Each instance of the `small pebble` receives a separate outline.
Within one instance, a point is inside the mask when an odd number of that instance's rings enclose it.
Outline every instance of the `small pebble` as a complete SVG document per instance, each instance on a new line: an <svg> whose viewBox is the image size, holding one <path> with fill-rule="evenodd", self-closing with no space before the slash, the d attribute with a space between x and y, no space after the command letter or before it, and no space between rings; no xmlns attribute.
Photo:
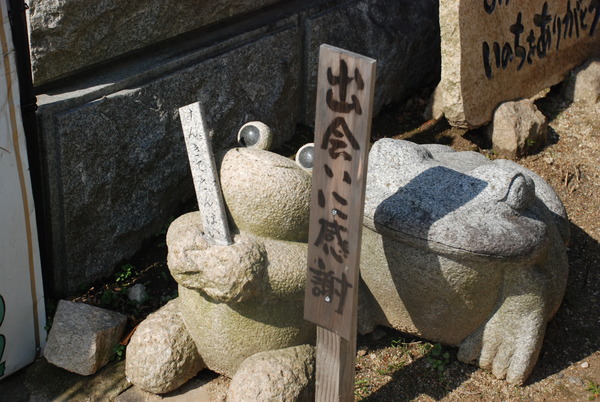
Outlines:
<svg viewBox="0 0 600 402"><path fill-rule="evenodd" d="M360 357L364 356L366 355L366 351L365 349L361 349L357 351L357 355Z"/></svg>
<svg viewBox="0 0 600 402"><path fill-rule="evenodd" d="M589 363L588 362L584 362L581 364L581 368L587 368L589 367Z"/></svg>
<svg viewBox="0 0 600 402"><path fill-rule="evenodd" d="M568 379L571 383L575 385L580 386L584 385L584 381L579 378L575 377L568 377Z"/></svg>
<svg viewBox="0 0 600 402"><path fill-rule="evenodd" d="M145 287L143 284L140 283L135 285L128 289L127 295L129 299L130 300L136 303L141 303L147 299L148 297Z"/></svg>

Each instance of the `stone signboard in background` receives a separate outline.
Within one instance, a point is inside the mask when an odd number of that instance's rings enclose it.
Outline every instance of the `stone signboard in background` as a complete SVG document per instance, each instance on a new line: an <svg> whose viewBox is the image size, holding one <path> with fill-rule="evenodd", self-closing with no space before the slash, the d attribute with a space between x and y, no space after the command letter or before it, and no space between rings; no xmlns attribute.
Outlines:
<svg viewBox="0 0 600 402"><path fill-rule="evenodd" d="M558 83L563 80L567 72L600 51L600 0L537 0L527 1L495 0L471 1L441 0L440 5L440 22L442 42L442 80L436 96L436 102L442 102L441 109L451 125L472 128L481 126L492 120L493 111L501 102L523 97L531 97L543 89ZM440 110L440 104L433 107Z"/></svg>

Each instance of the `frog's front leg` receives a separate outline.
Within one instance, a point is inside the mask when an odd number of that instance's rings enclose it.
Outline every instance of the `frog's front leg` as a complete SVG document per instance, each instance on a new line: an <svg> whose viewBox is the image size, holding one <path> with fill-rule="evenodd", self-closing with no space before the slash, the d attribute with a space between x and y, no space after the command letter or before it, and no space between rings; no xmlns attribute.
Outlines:
<svg viewBox="0 0 600 402"><path fill-rule="evenodd" d="M195 212L184 215L173 222L167 234L167 243L169 247L168 265L172 275L180 285L192 290L200 291L211 299L221 302L240 302L252 297L260 290L266 272L267 262L266 251L262 240L247 234L235 234L233 244L224 246L210 244L204 237L199 212Z"/></svg>
<svg viewBox="0 0 600 402"><path fill-rule="evenodd" d="M538 358L543 341L547 323L555 308L556 300L563 297L551 294L556 287L552 278L545 269L535 266L518 267L509 266L505 269L503 288L495 309L489 320L460 344L458 359L466 363L476 364L485 369L489 369L499 379L505 378L509 383L522 384L531 372Z"/></svg>

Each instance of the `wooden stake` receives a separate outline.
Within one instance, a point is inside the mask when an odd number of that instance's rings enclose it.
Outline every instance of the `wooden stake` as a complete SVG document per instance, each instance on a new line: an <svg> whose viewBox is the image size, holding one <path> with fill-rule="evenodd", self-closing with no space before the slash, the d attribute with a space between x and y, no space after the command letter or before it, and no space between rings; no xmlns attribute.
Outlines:
<svg viewBox="0 0 600 402"><path fill-rule="evenodd" d="M359 280L359 268L368 150L372 115L376 62L366 57L323 44L320 49L317 95L313 176L309 237L308 264L304 317L317 325L317 360L316 389L318 401L349 401L353 400L356 339L356 316Z"/></svg>

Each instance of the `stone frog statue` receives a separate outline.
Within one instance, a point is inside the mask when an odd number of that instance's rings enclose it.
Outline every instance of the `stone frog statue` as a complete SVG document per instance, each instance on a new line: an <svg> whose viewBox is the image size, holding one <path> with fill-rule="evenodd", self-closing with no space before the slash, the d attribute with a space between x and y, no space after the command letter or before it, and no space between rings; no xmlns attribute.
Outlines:
<svg viewBox="0 0 600 402"><path fill-rule="evenodd" d="M433 341L459 347L458 359L491 370L495 376L520 385L527 377L538 359L547 323L558 309L565 291L568 269L566 249L570 234L569 223L563 205L550 186L534 173L509 160L490 160L476 152L456 152L449 147L440 145L418 145L410 142L382 139L372 146L369 157L361 263L362 286L359 301L359 329L366 333L378 325L383 325Z"/></svg>
<svg viewBox="0 0 600 402"><path fill-rule="evenodd" d="M178 283L179 296L141 324L136 331L127 349L126 372L129 379L140 388L153 393L165 393L177 388L205 367L232 378L235 383L241 364L249 357L263 352L284 350L270 361L272 367L279 367L274 362L291 361L296 368L290 375L297 383L285 387L286 400L302 400L310 398L311 386L309 379L314 369L314 346L316 331L314 325L302 319L305 287L311 175L292 160L266 150L270 145L270 132L266 126L254 122L241 128L239 141L248 147L233 148L216 154L215 158L233 239L233 245L221 246L210 244L204 237L200 212L187 213L172 222L167 234L168 264L171 273ZM245 381L244 390L245 400L252 400L250 385ZM238 400L230 388L229 400ZM274 377L284 377L278 370Z"/></svg>
<svg viewBox="0 0 600 402"><path fill-rule="evenodd" d="M361 286L359 292L359 332L368 333L379 324L459 348L459 360L491 369L496 376L518 384L525 380L536 362L547 323L560 304L566 284L567 266L565 245L569 237L568 222L562 204L550 187L538 176L510 161L491 161L475 152L455 152L449 147L437 145L422 146L403 141L383 139L373 145L369 158L361 263ZM315 326L303 320L303 301L306 272L307 241L311 179L310 174L285 157L257 148L236 148L217 155L220 179L234 237L233 246L213 246L204 239L199 213L188 213L172 223L167 236L169 268L179 284L179 296L139 326L127 350L126 373L133 383L150 392L163 393L175 389L205 367L233 378L232 385L249 360L268 351L285 350L288 358L302 361L297 370L305 384L313 367L311 348L296 345L314 344ZM275 373L271 382L283 376Z"/></svg>

